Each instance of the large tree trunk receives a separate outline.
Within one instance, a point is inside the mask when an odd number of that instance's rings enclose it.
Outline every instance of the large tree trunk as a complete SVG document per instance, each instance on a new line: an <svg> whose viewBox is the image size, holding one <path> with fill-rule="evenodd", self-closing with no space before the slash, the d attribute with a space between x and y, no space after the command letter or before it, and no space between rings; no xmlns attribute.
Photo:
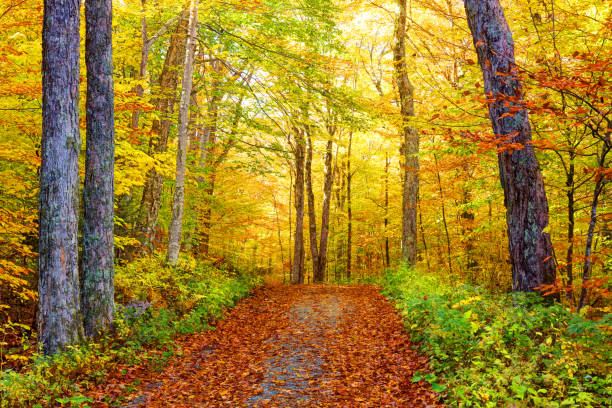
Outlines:
<svg viewBox="0 0 612 408"><path fill-rule="evenodd" d="M512 267L513 289L517 291L531 291L543 284L554 284L556 275L550 236L545 230L549 222L547 201L539 165L531 142L531 130L527 112L522 103L523 89L517 74L517 68L515 64L512 35L498 0L465 0L465 9L481 69L483 73L485 94L494 101L489 103L489 113L494 133L498 138L498 144L502 151L498 156L501 182L504 192L506 208L510 256ZM516 150L503 148L506 143L521 144L523 148Z"/></svg>
<svg viewBox="0 0 612 408"><path fill-rule="evenodd" d="M183 12L173 35L167 52L159 82L159 96L155 103L157 111L161 119L153 121L152 130L153 135L150 140L149 147L149 154L153 155L166 152L171 123L171 115L174 109L175 95L178 85L179 69L185 58L185 38L187 34L188 21ZM140 208L137 229L144 248L151 247L157 223L163 182L163 176L153 167L147 174Z"/></svg>
<svg viewBox="0 0 612 408"><path fill-rule="evenodd" d="M114 306L114 114L113 62L112 57L112 0L87 0L85 4L87 85L86 118L87 125L85 175L83 195L82 267L81 284L81 302L85 334L91 337L110 327L113 319Z"/></svg>
<svg viewBox="0 0 612 408"><path fill-rule="evenodd" d="M408 265L415 265L417 257L417 222L418 176L419 164L418 160L419 144L419 135L415 128L410 125L410 120L415 116L414 105L414 88L408 76L405 49L406 43L407 0L398 0L400 10L396 24L395 35L395 43L393 47L395 75L400 101L401 110L403 143L401 151L404 157L404 171L402 215L402 261Z"/></svg>
<svg viewBox="0 0 612 408"><path fill-rule="evenodd" d="M305 143L302 131L296 129L296 140L294 153L296 169L295 192L295 202L296 216L294 240L294 260L291 279L292 284L299 284L304 282L304 241L303 232L304 210L304 175Z"/></svg>
<svg viewBox="0 0 612 408"><path fill-rule="evenodd" d="M178 143L176 165L176 175L175 188L172 205L172 217L169 232L169 238L167 255L166 260L169 265L177 265L180 249L185 200L185 187L188 134L189 114L193 77L195 48L197 21L197 0L191 0L188 34L186 42L186 52L183 72L181 98L179 108L179 120Z"/></svg>
<svg viewBox="0 0 612 408"><path fill-rule="evenodd" d="M332 163L333 157L332 155L333 143L331 139L327 141L325 161L324 180L323 199L322 210L321 227L319 255L319 264L317 270L318 274L314 276L314 282L323 282L325 279L325 275L327 260L327 254L329 231L330 207L333 182L333 172Z"/></svg>
<svg viewBox="0 0 612 408"><path fill-rule="evenodd" d="M42 50L43 125L41 144L42 161L40 170L39 215L39 304L38 339L42 344L44 354L54 354L66 346L77 342L83 334L80 310L78 264L78 224L79 178L78 161L80 149L79 114L79 45L80 0L45 0L44 7Z"/></svg>
<svg viewBox="0 0 612 408"><path fill-rule="evenodd" d="M309 227L310 247L312 260L313 280L316 280L319 275L318 269L319 265L319 258L317 237L316 216L314 197L312 182L312 161L313 149L311 137L309 130L306 130L307 142L307 149L305 165L305 172L306 192L308 205Z"/></svg>

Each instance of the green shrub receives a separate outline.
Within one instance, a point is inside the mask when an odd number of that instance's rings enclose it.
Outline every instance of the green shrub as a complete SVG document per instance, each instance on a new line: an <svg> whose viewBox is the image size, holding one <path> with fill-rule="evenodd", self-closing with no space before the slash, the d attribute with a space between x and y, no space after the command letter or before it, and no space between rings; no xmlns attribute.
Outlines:
<svg viewBox="0 0 612 408"><path fill-rule="evenodd" d="M412 270L403 269L386 274L382 280L383 292L396 302L412 337L429 356L437 381L445 385L443 394L450 406L467 407L577 407L607 407L612 405L612 387L610 338L612 318L610 314L598 321L592 321L563 309L560 305L546 304L537 294L492 295L477 287L465 286L452 287L437 277ZM414 380L420 380L425 376L417 375Z"/></svg>
<svg viewBox="0 0 612 408"><path fill-rule="evenodd" d="M63 353L49 358L35 353L28 369L21 373L9 370L0 371L0 408L18 406L55 406L59 403L66 406L76 406L88 402L78 393L92 383L104 382L109 369L119 363L135 364L147 361L153 369L160 370L174 353L173 338L178 334L194 333L208 329L210 321L221 317L224 309L232 306L261 282L258 278L219 270L204 264L198 264L191 258L182 258L177 268L163 267L163 256L153 256L116 269L116 312L114 332L95 342L73 346Z"/></svg>

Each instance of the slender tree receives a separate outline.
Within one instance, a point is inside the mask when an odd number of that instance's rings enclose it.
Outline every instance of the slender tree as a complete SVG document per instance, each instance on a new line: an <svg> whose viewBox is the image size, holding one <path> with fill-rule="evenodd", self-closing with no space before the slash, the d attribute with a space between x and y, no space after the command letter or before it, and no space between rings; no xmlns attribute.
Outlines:
<svg viewBox="0 0 612 408"><path fill-rule="evenodd" d="M319 258L317 233L316 216L315 204L312 180L312 164L313 148L310 128L306 127L306 141L307 143L305 165L305 179L308 208L310 245L313 273L313 280L317 279L319 275Z"/></svg>
<svg viewBox="0 0 612 408"><path fill-rule="evenodd" d="M523 92L515 63L512 34L498 0L465 0L465 8L469 25L484 80L484 90L490 101L488 107L493 129L501 151L498 156L501 182L504 192L512 273L513 289L517 291L531 291L543 284L554 284L556 274L550 237L546 230L549 221L547 199L539 165L531 141L531 129L527 112L522 102ZM504 148L506 143L518 144L523 146L519 149Z"/></svg>
<svg viewBox="0 0 612 408"><path fill-rule="evenodd" d="M326 146L324 177L323 200L322 207L321 224L319 255L317 272L319 273L314 276L314 282L323 282L325 278L325 274L327 262L327 254L329 231L330 208L333 183L333 169L332 165L333 157L333 141L329 139ZM331 136L336 132L328 130Z"/></svg>
<svg viewBox="0 0 612 408"><path fill-rule="evenodd" d="M299 284L304 282L304 239L303 232L304 210L304 181L305 143L303 130L294 128L295 136L294 156L295 162L295 205L296 215L294 241L294 251L291 280L292 284Z"/></svg>
<svg viewBox="0 0 612 408"><path fill-rule="evenodd" d="M42 161L40 171L39 214L39 297L38 338L45 354L54 354L66 346L79 340L83 334L80 306L78 268L78 221L79 183L78 160L80 149L79 114L79 48L80 0L45 0L42 36L42 77L43 99L42 108L43 124L41 144Z"/></svg>
<svg viewBox="0 0 612 408"><path fill-rule="evenodd" d="M171 38L170 43L159 80L159 93L155 102L155 106L160 118L153 121L152 128L152 135L150 139L148 153L152 155L163 153L167 151L171 122L170 116L174 110L176 98L176 91L178 87L179 67L184 62L186 46L185 39L188 27L188 19L184 10L180 16L174 32ZM161 195L163 184L163 176L153 167L147 174L142 197L136 229L144 248L151 246L157 223L159 211L161 204Z"/></svg>
<svg viewBox="0 0 612 408"><path fill-rule="evenodd" d="M419 151L419 136L417 130L410 124L410 120L415 116L414 103L414 88L407 74L406 43L407 0L398 0L399 8L399 14L396 22L395 33L395 43L393 49L395 76L400 102L400 107L402 122L402 131L403 141L401 150L404 160L404 168L402 204L402 244L401 253L403 262L409 265L415 264L417 256L417 205L419 182L418 177L419 163L417 155Z"/></svg>
<svg viewBox="0 0 612 408"><path fill-rule="evenodd" d="M91 336L109 327L113 320L114 304L114 249L113 245L114 217L114 98L112 48L112 0L85 0L86 36L87 95L86 108L86 119L87 123L85 176L83 194L82 267L81 282L81 302L85 334Z"/></svg>
<svg viewBox="0 0 612 408"><path fill-rule="evenodd" d="M172 218L169 233L169 241L166 262L171 265L176 265L179 256L185 200L185 185L188 135L189 111L193 79L195 45L195 41L197 25L197 0L191 0L189 22L188 34L186 42L186 50L182 82L181 98L179 108L179 124L175 188L172 205Z"/></svg>

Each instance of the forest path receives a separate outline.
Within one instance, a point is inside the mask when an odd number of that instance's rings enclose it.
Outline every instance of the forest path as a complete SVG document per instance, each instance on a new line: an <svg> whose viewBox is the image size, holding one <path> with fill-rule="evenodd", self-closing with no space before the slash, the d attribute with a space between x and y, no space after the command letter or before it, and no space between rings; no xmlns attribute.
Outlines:
<svg viewBox="0 0 612 408"><path fill-rule="evenodd" d="M403 332L401 320L390 303L372 286L303 285L267 287L256 290L253 295L239 303L213 330L185 337L179 341L181 356L174 359L159 373L137 370L127 374L128 382L138 381L136 388L121 406L130 407L428 407L440 406L428 384L411 382L415 372L426 370L426 360L412 350L409 337ZM109 383L96 392L97 406L104 406L101 396L125 390L125 386Z"/></svg>

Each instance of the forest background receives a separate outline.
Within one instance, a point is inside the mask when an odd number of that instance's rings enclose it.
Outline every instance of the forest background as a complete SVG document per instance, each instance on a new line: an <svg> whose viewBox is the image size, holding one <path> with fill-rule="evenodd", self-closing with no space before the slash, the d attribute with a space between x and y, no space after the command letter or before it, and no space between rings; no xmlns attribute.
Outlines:
<svg viewBox="0 0 612 408"><path fill-rule="evenodd" d="M294 265L296 156L306 160L306 213L301 238L304 242L306 282L313 280L311 228L321 228L325 205L329 205L329 235L324 280L334 282L373 275L396 264L402 255L402 188L404 173L401 130L403 124L394 70L393 49L398 8L395 1L270 0L247 2L208 1L200 5L190 110L184 219L181 250L186 266L195 258L224 274L246 269L288 282ZM610 312L609 281L612 269L609 182L612 80L611 45L612 23L610 3L585 0L502 1L513 38L533 131L533 140L545 183L560 298L564 306L576 312L583 287L589 290L583 312L594 319ZM409 77L414 87L415 116L409 124L419 132L418 269L454 285L465 283L484 287L489 293L508 293L512 288L503 190L500 185L497 160L498 144L492 133L480 71L461 0L409 2L406 49ZM133 299L164 305L167 278L142 265L163 265L171 219L175 177L181 64L169 64L169 55L182 62L187 22L185 5L163 0L154 3L126 0L114 2L113 49L115 92L115 241L117 301L125 305ZM39 171L41 162L41 33L43 5L36 0L3 0L0 6L0 319L2 364L16 368L24 362L22 350L36 327ZM85 135L85 52L81 52L81 131ZM159 197L145 195L152 179L161 180ZM306 150L299 152L299 137L308 137ZM82 178L85 147L83 143L80 168ZM592 253L584 257L590 235Z"/></svg>

